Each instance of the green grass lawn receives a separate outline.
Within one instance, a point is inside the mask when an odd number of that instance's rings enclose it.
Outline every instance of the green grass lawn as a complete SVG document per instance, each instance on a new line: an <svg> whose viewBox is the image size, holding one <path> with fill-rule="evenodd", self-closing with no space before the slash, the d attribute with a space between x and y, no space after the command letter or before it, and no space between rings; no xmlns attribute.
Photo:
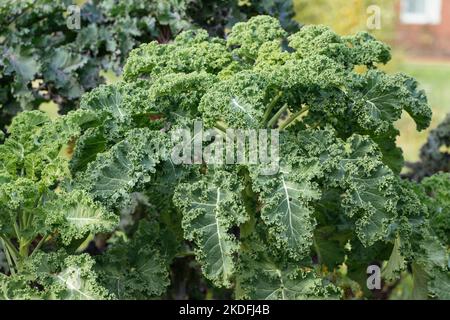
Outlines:
<svg viewBox="0 0 450 320"><path fill-rule="evenodd" d="M436 62L406 61L398 66L399 71L403 72L417 79L423 88L427 93L428 99L433 111L433 121L430 129L419 133L416 130L416 126L410 117L406 114L396 125L402 133L397 142L404 151L406 161L415 161L418 159L421 146L426 142L429 130L434 128L442 121L447 113L450 113L450 63Z"/></svg>

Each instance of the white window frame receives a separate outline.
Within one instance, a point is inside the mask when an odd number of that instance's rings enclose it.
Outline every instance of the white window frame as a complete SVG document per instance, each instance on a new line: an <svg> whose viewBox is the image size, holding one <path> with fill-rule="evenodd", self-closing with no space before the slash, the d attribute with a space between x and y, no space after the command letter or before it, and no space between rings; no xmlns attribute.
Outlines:
<svg viewBox="0 0 450 320"><path fill-rule="evenodd" d="M433 25L437 25L441 24L442 20L442 0L425 0L425 11L422 13L411 13L406 11L407 6L407 2L412 0L401 0L401 10L400 19L403 24L415 24L424 25L428 24Z"/></svg>

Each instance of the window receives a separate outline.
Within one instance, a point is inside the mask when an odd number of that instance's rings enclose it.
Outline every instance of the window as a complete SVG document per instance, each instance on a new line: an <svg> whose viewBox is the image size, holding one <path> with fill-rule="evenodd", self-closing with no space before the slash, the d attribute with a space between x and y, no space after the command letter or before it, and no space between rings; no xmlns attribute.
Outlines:
<svg viewBox="0 0 450 320"><path fill-rule="evenodd" d="M425 12L425 0L415 0L411 1L406 1L405 8L405 12L408 14L424 14Z"/></svg>
<svg viewBox="0 0 450 320"><path fill-rule="evenodd" d="M441 24L441 14L442 0L401 0L401 22L405 24Z"/></svg>

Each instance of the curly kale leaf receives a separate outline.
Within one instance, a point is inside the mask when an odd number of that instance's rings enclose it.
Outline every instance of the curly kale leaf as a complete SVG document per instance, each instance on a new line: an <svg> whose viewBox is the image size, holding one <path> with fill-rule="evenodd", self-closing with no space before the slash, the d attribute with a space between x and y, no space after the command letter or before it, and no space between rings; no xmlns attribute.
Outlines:
<svg viewBox="0 0 450 320"><path fill-rule="evenodd" d="M264 16L260 16L252 19L248 22L236 23L227 39L227 46L234 48L232 52L244 61L252 62L256 59L256 55L263 44L267 42L276 40L280 41L287 36L287 32L282 28L276 19L268 19Z"/></svg>
<svg viewBox="0 0 450 320"><path fill-rule="evenodd" d="M414 288L413 297L420 299L431 297L442 299L447 299L445 288L448 284L449 269L448 242L447 236L448 231L444 221L448 221L448 199L446 184L450 181L448 175L440 175L426 180L420 185L410 182L404 181L400 184L398 208L399 218L391 227L392 232L397 238L389 261L384 273L387 278L396 279L400 276L400 272L405 270L407 264L412 266L414 282Z"/></svg>
<svg viewBox="0 0 450 320"><path fill-rule="evenodd" d="M450 245L450 227L448 224L450 217L450 175L442 173L425 179L422 181L423 191L426 193L427 197L423 197L422 200L428 207L429 217L431 227L443 243Z"/></svg>
<svg viewBox="0 0 450 320"><path fill-rule="evenodd" d="M70 300L88 300L111 299L112 297L104 287L99 284L98 277L93 268L94 264L94 260L86 254L75 256L68 255L62 251L51 253L45 253L39 252L30 259L26 261L20 274L10 276L0 275L0 298L6 300L18 299L22 300L27 299Z"/></svg>
<svg viewBox="0 0 450 320"><path fill-rule="evenodd" d="M351 98L354 102L352 106L352 112L356 115L358 123L362 128L378 135L384 134L393 129L394 122L400 119L403 110L407 111L416 122L419 130L422 130L428 127L431 121L431 111L428 106L426 98L423 91L418 91L416 81L402 74L398 74L393 76L388 76L378 71L371 70L366 74L356 78L352 85Z"/></svg>
<svg viewBox="0 0 450 320"><path fill-rule="evenodd" d="M157 297L164 294L169 283L169 274L167 268L167 258L161 248L157 246L157 239L154 237L161 237L162 233L154 232L155 225L144 220L139 223L138 229L131 239L126 239L120 238L112 243L105 254L98 257L96 269L99 275L100 282L114 294L117 299L145 299L151 297Z"/></svg>
<svg viewBox="0 0 450 320"><path fill-rule="evenodd" d="M240 194L243 189L243 184L231 173L219 170L210 172L195 181L181 184L177 187L174 197L174 202L181 210L183 214L182 226L185 231L185 238L195 243L197 247L196 256L202 264L202 268L205 276L219 286L229 287L236 267L234 256L240 247L235 235L231 233L232 228L244 223L248 218Z"/></svg>
<svg viewBox="0 0 450 320"><path fill-rule="evenodd" d="M44 113L33 111L23 113L15 118L9 130L9 136L0 147L0 237L8 262L11 275L14 276L16 271L22 270L22 265L28 261L29 257L38 254L43 245L53 242L68 248L74 240L82 240L97 233L113 231L118 223L118 217L107 211L86 192L71 188L72 175L69 169L68 148L72 141L81 135L84 129L96 123L96 116L92 112L80 111L52 121Z"/></svg>
<svg viewBox="0 0 450 320"><path fill-rule="evenodd" d="M326 281L317 276L313 270L300 268L294 266L282 267L270 261L261 261L257 260L248 262L251 266L245 271L249 273L249 278L242 284L249 292L238 298L246 298L260 300L305 300L328 299L340 299L341 293L334 285L330 284L326 285ZM252 268L253 263L254 269Z"/></svg>
<svg viewBox="0 0 450 320"><path fill-rule="evenodd" d="M216 74L233 61L231 53L227 51L224 40L214 38L212 42L205 31L185 31L176 37L173 43L162 46L155 42L142 45L131 52L124 69L124 79L128 81L134 79L145 76L150 78L173 73L188 73L204 71L209 73Z"/></svg>
<svg viewBox="0 0 450 320"><path fill-rule="evenodd" d="M109 212L91 199L84 191L74 190L73 191L60 194L58 197L48 204L48 212L45 221L46 225L50 225L55 226L60 233L64 243L68 244L75 239L85 239L86 235L104 232L108 232L112 230L118 225L119 221L118 216L113 213Z"/></svg>
<svg viewBox="0 0 450 320"><path fill-rule="evenodd" d="M264 75L249 71L242 71L223 81L217 83L213 86L213 90L209 90L203 96L198 107L203 116L203 119L207 125L214 126L218 121L222 121L228 124L233 124L233 128L258 128L263 120L264 114L267 104L267 94L270 93L270 81Z"/></svg>
<svg viewBox="0 0 450 320"><path fill-rule="evenodd" d="M289 166L281 167L279 174L276 176L264 176L258 175L257 169L255 173L251 172L253 179L253 190L259 194L259 199L262 205L261 214L263 221L268 225L272 241L277 244L280 249L285 250L294 258L298 258L309 252L312 241L313 231L316 224L310 202L320 198L321 193L316 183L311 181L321 172L317 160L308 161L308 160L299 159L295 162L289 163Z"/></svg>
<svg viewBox="0 0 450 320"><path fill-rule="evenodd" d="M339 167L339 172L344 169L343 177L338 179L339 183L347 186L347 190L343 196L342 204L347 215L357 217L356 226L356 231L360 240L368 247L375 242L382 239L387 233L388 229L388 225L395 217L395 208L397 196L393 187L395 184L395 178L391 170L381 163L381 155L376 149L375 145L369 139L359 136L353 136L347 142L347 151L344 159L340 160Z"/></svg>
<svg viewBox="0 0 450 320"><path fill-rule="evenodd" d="M321 278L317 271L303 263L299 264L282 258L278 258L270 254L268 249L260 239L252 237L248 239L249 243L252 248L240 256L239 267L239 272L237 280L236 298L241 299L272 300L299 300L322 299L339 299L342 295L341 290L332 284L329 279Z"/></svg>
<svg viewBox="0 0 450 320"><path fill-rule="evenodd" d="M376 63L381 63L385 64L391 59L390 48L385 44L377 40L369 34L364 32L359 33L353 36L342 37L333 32L329 27L323 26L316 26L313 25L304 27L298 32L289 37L289 46L295 49L298 56L305 57L319 55L324 55L351 69L356 65L365 65L372 68Z"/></svg>
<svg viewBox="0 0 450 320"><path fill-rule="evenodd" d="M297 133L298 137L286 144L291 153L306 154L310 157L315 157L319 163L318 167L319 173L318 177L322 180L321 184L326 187L334 187L340 194L340 205L344 214L354 221L358 237L364 245L369 246L387 236L389 223L395 219L396 213L395 207L398 197L394 191L395 177L391 170L381 161L382 157L381 153L374 142L367 137L354 135L345 141L336 137L336 133L332 130L312 131L308 130Z"/></svg>
<svg viewBox="0 0 450 320"><path fill-rule="evenodd" d="M97 154L95 160L89 163L86 170L79 175L77 179L77 185L82 188L88 191L96 198L103 201L109 207L120 206L128 201L131 192L148 183L151 179L152 174L156 171L156 165L162 160L167 159L168 137L162 132L142 128L129 131L124 139L116 144L110 149L102 153Z"/></svg>

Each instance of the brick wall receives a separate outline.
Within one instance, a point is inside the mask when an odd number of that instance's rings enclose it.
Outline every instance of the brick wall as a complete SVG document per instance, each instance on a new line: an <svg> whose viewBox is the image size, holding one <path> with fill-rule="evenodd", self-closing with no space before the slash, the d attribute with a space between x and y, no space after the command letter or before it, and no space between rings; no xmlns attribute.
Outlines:
<svg viewBox="0 0 450 320"><path fill-rule="evenodd" d="M397 23L397 33L396 40L399 46L405 49L411 56L422 56L444 58L450 58L450 0L442 0L442 20L440 25L406 25L401 23L399 18ZM397 12L400 13L400 4L398 0L397 8ZM399 17L400 14L396 15Z"/></svg>

